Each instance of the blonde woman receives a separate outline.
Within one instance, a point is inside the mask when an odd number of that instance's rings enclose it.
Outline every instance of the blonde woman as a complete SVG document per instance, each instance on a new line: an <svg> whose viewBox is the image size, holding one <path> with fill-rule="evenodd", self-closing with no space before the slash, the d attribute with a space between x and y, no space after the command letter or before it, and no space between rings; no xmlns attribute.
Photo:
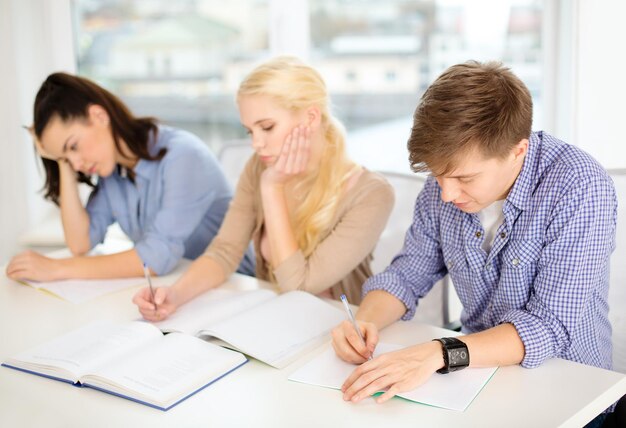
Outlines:
<svg viewBox="0 0 626 428"><path fill-rule="evenodd" d="M250 135L255 153L248 162L241 176L232 202L219 232L206 251L173 286L156 289L154 303L147 288L140 290L132 299L147 320L161 320L173 313L180 305L207 290L219 286L236 268L251 239L256 251L256 277L273 282L280 292L299 289L318 295L337 298L344 292L353 303L360 303L362 283L372 274L370 267L371 254L391 212L394 200L392 187L381 176L367 170L348 159L345 152L345 139L340 124L330 115L329 100L324 81L315 70L294 58L279 57L262 64L251 72L240 85L237 100L241 122Z"/></svg>

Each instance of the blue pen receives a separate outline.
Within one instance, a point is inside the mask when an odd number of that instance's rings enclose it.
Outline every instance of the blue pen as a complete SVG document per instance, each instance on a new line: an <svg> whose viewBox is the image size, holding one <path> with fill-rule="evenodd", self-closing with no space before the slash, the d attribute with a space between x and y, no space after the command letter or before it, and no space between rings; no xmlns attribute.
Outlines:
<svg viewBox="0 0 626 428"><path fill-rule="evenodd" d="M157 308L157 305L155 299L155 295L151 280L151 278L149 270L146 264L144 263L143 262L144 275L148 283L151 295L151 299L154 305L154 309L156 312Z"/></svg>
<svg viewBox="0 0 626 428"><path fill-rule="evenodd" d="M340 297L342 301L350 319L356 331L364 346L366 346L366 343L360 329L352 312L348 303L347 298L344 293ZM370 355L368 359L368 360L372 360L372 355Z"/></svg>

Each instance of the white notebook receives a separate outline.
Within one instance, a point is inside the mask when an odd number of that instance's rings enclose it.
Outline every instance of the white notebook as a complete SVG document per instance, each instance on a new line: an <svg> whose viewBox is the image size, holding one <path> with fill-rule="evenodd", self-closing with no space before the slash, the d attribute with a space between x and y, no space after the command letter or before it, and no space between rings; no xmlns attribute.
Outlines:
<svg viewBox="0 0 626 428"><path fill-rule="evenodd" d="M459 371L446 374L434 374L422 385L411 391L404 392L395 395L408 400L437 407L460 411L464 411L479 393L496 371L497 367L492 368L469 368ZM357 367L340 359L331 348L314 358L297 370L290 376L288 380L340 390L343 383ZM375 356L400 349L405 346L383 343L379 343L375 352Z"/></svg>
<svg viewBox="0 0 626 428"><path fill-rule="evenodd" d="M145 277L141 276L139 277L112 279L73 279L53 281L46 281L42 282L29 280L19 281L38 290L47 292L62 299L76 304L80 304L104 295L133 287L143 286L147 285ZM192 262L183 258L177 265L175 269L165 278L156 276L152 278L154 286L168 285L185 271ZM68 250L62 250L45 255L54 258L68 257L71 256ZM88 254L93 255L107 254L109 252L97 251L97 247Z"/></svg>
<svg viewBox="0 0 626 428"><path fill-rule="evenodd" d="M167 410L246 363L247 359L240 353L223 348L189 335L176 333L165 335L149 323L140 321L121 323L98 321L59 337L8 359L2 365L10 368L101 391L162 410Z"/></svg>
<svg viewBox="0 0 626 428"><path fill-rule="evenodd" d="M341 310L308 293L301 291L292 291L279 295L271 290L235 291L215 289L205 293L177 310L168 320L154 324L164 332L182 332L200 337L218 339L228 346L276 368L282 368L312 349L329 339L329 331L347 317Z"/></svg>
<svg viewBox="0 0 626 428"><path fill-rule="evenodd" d="M47 292L57 297L75 304L80 304L85 302L110 293L141 285L145 285L146 280L142 277L137 277L133 278L111 279L94 280L96 279L79 279L39 282L27 280L21 282L30 286L38 290Z"/></svg>

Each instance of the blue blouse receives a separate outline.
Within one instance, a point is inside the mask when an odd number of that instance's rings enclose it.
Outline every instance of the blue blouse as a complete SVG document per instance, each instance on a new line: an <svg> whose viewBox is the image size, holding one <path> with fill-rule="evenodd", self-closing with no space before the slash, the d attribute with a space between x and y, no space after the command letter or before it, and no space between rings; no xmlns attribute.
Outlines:
<svg viewBox="0 0 626 428"><path fill-rule="evenodd" d="M128 178L124 168L118 168L109 176L100 178L95 189L90 196L86 208L90 218L90 240L92 247L104 240L108 226L116 222L135 244L135 249L143 262L157 274L162 275L172 270L182 257L194 259L201 255L219 230L233 194L218 162L207 146L196 136L186 131L160 125L155 139L153 134L149 142L150 154L155 155L164 147L168 151L161 160L155 161L140 159L133 170L135 174L134 182ZM242 261L239 271L254 276L254 260L250 249Z"/></svg>

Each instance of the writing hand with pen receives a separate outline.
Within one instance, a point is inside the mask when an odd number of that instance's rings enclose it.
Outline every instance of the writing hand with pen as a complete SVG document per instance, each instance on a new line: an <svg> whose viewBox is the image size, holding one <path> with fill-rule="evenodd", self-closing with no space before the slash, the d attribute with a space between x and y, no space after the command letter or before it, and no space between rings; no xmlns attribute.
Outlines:
<svg viewBox="0 0 626 428"><path fill-rule="evenodd" d="M338 326L332 330L332 345L337 355L343 360L353 364L361 364L372 359L374 351L378 342L378 331L376 327L373 323L355 320L354 323L350 320L345 320ZM358 326L359 331L357 331L355 326Z"/></svg>
<svg viewBox="0 0 626 428"><path fill-rule="evenodd" d="M348 307L346 307L350 320L344 321L332 330L332 345L338 357L347 362L358 365L342 385L343 398L347 401L358 402L380 391L386 391L376 399L376 403L383 403L398 393L411 390L424 383L438 369L443 366L441 344L433 341L408 347L394 352L390 352L373 358L373 354L379 340L377 324L355 319Z"/></svg>
<svg viewBox="0 0 626 428"><path fill-rule="evenodd" d="M143 288L137 292L133 298L133 303L137 305L142 317L146 320L154 322L163 320L172 314L179 305L176 302L176 294L172 287L159 287L153 288L149 269L144 263L144 274L148 283L148 287Z"/></svg>

